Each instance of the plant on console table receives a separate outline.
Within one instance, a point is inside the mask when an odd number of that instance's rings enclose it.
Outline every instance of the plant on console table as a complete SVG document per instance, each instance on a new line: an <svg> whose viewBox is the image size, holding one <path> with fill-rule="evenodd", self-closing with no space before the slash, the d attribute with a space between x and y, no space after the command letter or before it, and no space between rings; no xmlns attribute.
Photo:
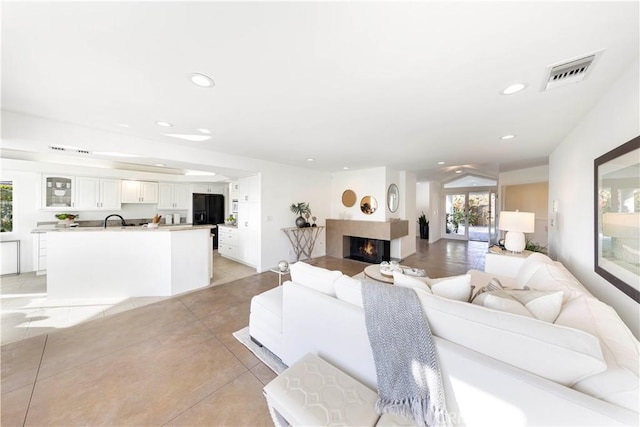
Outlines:
<svg viewBox="0 0 640 427"><path fill-rule="evenodd" d="M426 219L426 216L422 210L422 214L418 217L418 221L420 232L420 238L423 239L428 239L429 237L429 220Z"/></svg>
<svg viewBox="0 0 640 427"><path fill-rule="evenodd" d="M311 210L308 202L300 202L298 203L291 203L290 209L294 214L299 215L295 222L298 228L303 228L307 226L308 220L303 216L307 216L311 215Z"/></svg>

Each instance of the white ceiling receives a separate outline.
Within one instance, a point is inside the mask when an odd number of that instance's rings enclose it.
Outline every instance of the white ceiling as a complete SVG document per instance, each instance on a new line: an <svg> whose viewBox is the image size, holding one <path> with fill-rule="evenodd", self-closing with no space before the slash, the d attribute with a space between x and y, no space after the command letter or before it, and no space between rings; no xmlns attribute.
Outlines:
<svg viewBox="0 0 640 427"><path fill-rule="evenodd" d="M262 159L326 171L383 166L417 172L419 179L445 179L462 166L465 172L495 177L498 171L544 164L548 156L639 54L639 2L266 2L51 2L2 2L2 109L29 114L175 145L176 151L185 146ZM585 81L548 91L540 91L548 66L600 50L604 51ZM195 134L200 127L212 130L210 141L190 143L161 135L165 132ZM216 81L213 89L198 88L187 79L192 72L206 73ZM526 82L528 88L509 97L498 93L513 82ZM154 154L170 167L172 152ZM174 123L170 130L156 126L158 120ZM516 134L516 138L502 142L504 134ZM194 159L194 168L208 159Z"/></svg>

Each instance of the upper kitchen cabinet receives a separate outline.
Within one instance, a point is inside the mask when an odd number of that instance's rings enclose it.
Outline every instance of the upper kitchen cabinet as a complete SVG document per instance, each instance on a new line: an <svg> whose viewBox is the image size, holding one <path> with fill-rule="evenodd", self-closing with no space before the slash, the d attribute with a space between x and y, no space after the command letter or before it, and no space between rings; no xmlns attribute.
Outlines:
<svg viewBox="0 0 640 427"><path fill-rule="evenodd" d="M191 199L190 188L188 184L164 183L160 183L159 186L158 205L158 209L177 209L186 210L190 208Z"/></svg>
<svg viewBox="0 0 640 427"><path fill-rule="evenodd" d="M260 202L260 190L259 177L256 175L244 178L240 178L238 182L238 201L243 202Z"/></svg>
<svg viewBox="0 0 640 427"><path fill-rule="evenodd" d="M121 188L122 192L121 193L122 197L120 202L124 203L158 203L158 183L156 182L139 181L123 180Z"/></svg>
<svg viewBox="0 0 640 427"><path fill-rule="evenodd" d="M106 179L90 177L76 177L76 208L83 210L121 210L121 180L117 179Z"/></svg>
<svg viewBox="0 0 640 427"><path fill-rule="evenodd" d="M230 183L229 184L229 197L231 200L235 200L237 201L239 197L239 183L238 181L234 181Z"/></svg>
<svg viewBox="0 0 640 427"><path fill-rule="evenodd" d="M224 190L223 188L223 184L215 183L194 183L192 189L192 193L207 194L223 194Z"/></svg>
<svg viewBox="0 0 640 427"><path fill-rule="evenodd" d="M43 198L42 203L42 209L61 210L71 208L75 208L75 178L71 176L53 175L43 175L42 194Z"/></svg>

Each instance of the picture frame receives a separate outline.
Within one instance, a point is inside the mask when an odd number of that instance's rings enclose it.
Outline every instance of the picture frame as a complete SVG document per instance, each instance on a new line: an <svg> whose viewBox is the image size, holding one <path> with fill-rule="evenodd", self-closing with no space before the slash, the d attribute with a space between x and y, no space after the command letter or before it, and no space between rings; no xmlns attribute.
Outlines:
<svg viewBox="0 0 640 427"><path fill-rule="evenodd" d="M594 271L615 286L635 301L640 304L640 234L640 135L594 160Z"/></svg>

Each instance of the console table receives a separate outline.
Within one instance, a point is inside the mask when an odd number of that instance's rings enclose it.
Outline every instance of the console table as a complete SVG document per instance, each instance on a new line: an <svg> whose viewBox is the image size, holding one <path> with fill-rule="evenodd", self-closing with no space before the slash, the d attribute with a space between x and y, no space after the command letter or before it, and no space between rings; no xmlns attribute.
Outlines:
<svg viewBox="0 0 640 427"><path fill-rule="evenodd" d="M281 229L285 234L291 243L296 256L296 261L300 260L301 255L304 255L308 259L310 258L315 245L316 240L320 233L325 227L323 226L318 226L312 227L297 228L299 227L285 228Z"/></svg>

